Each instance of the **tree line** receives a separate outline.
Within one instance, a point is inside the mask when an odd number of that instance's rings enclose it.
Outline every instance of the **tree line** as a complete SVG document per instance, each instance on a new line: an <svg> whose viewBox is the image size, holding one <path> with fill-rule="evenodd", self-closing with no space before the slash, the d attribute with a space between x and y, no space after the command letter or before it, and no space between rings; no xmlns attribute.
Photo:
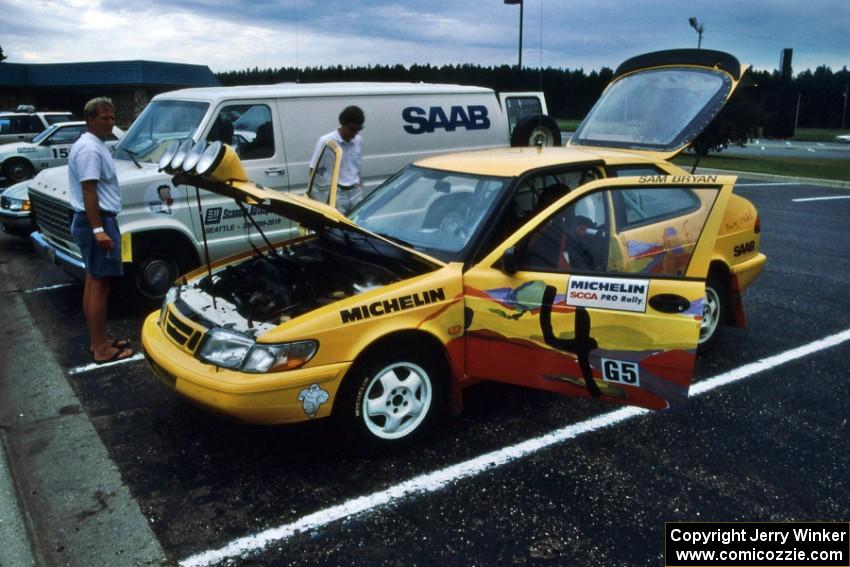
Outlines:
<svg viewBox="0 0 850 567"><path fill-rule="evenodd" d="M613 77L613 70L607 67L587 73L582 69L547 68L541 69L525 68L518 71L515 66L484 66L469 64L435 66L427 64L406 66L401 65L339 66L297 68L287 67L263 69L255 68L218 73L218 78L223 85L253 84L268 84L282 82L300 82L305 83L351 81L454 83L488 87L498 91L541 91L545 93L550 116L567 119L582 119ZM842 120L846 121L844 97L850 83L850 73L846 66L836 72L824 65L812 71L808 69L794 76L783 76L777 71L751 71L748 85L733 100L744 110L749 122L766 135L781 137L791 135L794 126L812 128L842 128Z"/></svg>

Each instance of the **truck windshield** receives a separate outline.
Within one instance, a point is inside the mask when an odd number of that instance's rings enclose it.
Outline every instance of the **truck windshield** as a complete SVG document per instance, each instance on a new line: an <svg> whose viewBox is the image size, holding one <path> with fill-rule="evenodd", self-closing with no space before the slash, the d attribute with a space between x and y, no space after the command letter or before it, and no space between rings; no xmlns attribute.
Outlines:
<svg viewBox="0 0 850 567"><path fill-rule="evenodd" d="M410 166L379 187L351 213L351 220L362 227L430 254L444 261L463 260L472 239L479 231L511 179L433 170Z"/></svg>
<svg viewBox="0 0 850 567"><path fill-rule="evenodd" d="M140 162L157 162L161 154L171 141L181 141L192 137L208 110L209 104L205 102L162 100L151 102L131 126L126 135L117 147L114 155L116 159L129 159L133 157Z"/></svg>

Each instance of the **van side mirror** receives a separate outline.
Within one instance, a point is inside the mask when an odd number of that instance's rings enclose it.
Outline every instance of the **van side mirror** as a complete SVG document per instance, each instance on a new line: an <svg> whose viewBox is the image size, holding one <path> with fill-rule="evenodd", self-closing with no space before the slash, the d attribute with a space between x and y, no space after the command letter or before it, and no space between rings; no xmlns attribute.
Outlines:
<svg viewBox="0 0 850 567"><path fill-rule="evenodd" d="M509 275L515 274L518 270L515 247L508 247L503 253L501 260L501 267L504 272Z"/></svg>

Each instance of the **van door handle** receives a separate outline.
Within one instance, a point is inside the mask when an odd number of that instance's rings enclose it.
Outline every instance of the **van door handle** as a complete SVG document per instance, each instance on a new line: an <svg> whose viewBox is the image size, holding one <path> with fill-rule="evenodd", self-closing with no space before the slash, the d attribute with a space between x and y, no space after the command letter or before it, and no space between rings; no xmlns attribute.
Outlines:
<svg viewBox="0 0 850 567"><path fill-rule="evenodd" d="M690 301L683 297L675 294L658 294L649 299L649 303L652 308L658 311L666 313L680 313L686 311L691 305Z"/></svg>
<svg viewBox="0 0 850 567"><path fill-rule="evenodd" d="M270 176L285 175L286 173L286 168L280 167L276 167L278 168L269 168L264 171L264 173Z"/></svg>

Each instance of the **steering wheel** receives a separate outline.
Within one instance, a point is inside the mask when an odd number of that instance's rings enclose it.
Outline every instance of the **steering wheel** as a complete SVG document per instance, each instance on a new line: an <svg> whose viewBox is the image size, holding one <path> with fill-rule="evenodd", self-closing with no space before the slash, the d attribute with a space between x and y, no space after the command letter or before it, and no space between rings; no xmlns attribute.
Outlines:
<svg viewBox="0 0 850 567"><path fill-rule="evenodd" d="M465 219L464 215L456 211L450 211L440 220L439 231L463 238L467 237L467 230L464 225Z"/></svg>

